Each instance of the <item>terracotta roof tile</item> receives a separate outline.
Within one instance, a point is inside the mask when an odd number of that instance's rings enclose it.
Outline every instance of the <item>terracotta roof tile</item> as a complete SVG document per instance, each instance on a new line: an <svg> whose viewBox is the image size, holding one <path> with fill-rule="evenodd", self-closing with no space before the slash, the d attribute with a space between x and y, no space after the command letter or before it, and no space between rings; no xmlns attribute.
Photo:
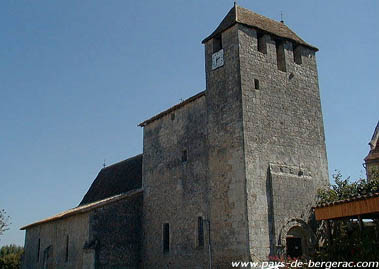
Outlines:
<svg viewBox="0 0 379 269"><path fill-rule="evenodd" d="M338 204L351 202L353 201L362 200L370 198L377 197L379 196L379 192L375 192L377 193L371 193L364 195L353 196L353 197L346 199L335 201L327 203L323 203L316 206L315 208L320 208L329 206Z"/></svg>

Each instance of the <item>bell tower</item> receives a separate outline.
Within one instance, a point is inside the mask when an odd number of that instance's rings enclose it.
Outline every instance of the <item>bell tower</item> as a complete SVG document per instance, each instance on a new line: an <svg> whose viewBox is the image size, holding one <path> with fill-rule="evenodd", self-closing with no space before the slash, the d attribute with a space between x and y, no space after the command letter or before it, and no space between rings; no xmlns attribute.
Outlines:
<svg viewBox="0 0 379 269"><path fill-rule="evenodd" d="M211 236L213 244L212 248L215 264L229 263L226 257L230 257L234 261L238 259L265 259L270 255L291 254L292 249L301 249L301 256L311 251L314 238L309 222L311 208L314 204L317 190L328 184L328 173L325 141L315 54L318 49L304 41L283 23L275 21L243 8L235 4L213 33L202 41L205 46L205 58L208 134L209 217L212 229Z"/></svg>

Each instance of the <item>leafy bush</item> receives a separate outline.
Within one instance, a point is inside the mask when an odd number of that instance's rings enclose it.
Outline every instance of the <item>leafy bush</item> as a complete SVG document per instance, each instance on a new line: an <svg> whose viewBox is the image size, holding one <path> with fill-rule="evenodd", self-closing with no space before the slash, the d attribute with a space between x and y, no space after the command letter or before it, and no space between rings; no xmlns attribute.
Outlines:
<svg viewBox="0 0 379 269"><path fill-rule="evenodd" d="M0 268L5 269L16 269L21 268L21 261L24 250L23 247L18 246L11 244L12 245L3 246L0 250Z"/></svg>
<svg viewBox="0 0 379 269"><path fill-rule="evenodd" d="M379 255L379 219L374 217L371 222L366 222L364 229L360 230L360 220L349 218L337 220L330 220L329 223L330 232L327 228L326 221L321 223L319 231L319 237L324 239L330 236L329 240L325 241L323 246L316 251L314 259L321 261L331 260L336 261L365 261L376 260ZM379 173L373 173L370 180L364 179L360 179L354 182L350 181L350 178L343 179L342 174L338 172L333 176L335 181L328 189L318 191L318 205L348 199L359 196L367 195L379 192Z"/></svg>
<svg viewBox="0 0 379 269"><path fill-rule="evenodd" d="M379 172L373 173L371 180L369 181L366 179L360 179L354 182L351 182L350 177L343 179L342 174L338 171L335 172L337 173L333 175L334 181L335 179L335 184L332 184L329 189L323 189L318 191L318 204L328 203L336 201L348 199L354 197L361 195L365 195L379 192Z"/></svg>

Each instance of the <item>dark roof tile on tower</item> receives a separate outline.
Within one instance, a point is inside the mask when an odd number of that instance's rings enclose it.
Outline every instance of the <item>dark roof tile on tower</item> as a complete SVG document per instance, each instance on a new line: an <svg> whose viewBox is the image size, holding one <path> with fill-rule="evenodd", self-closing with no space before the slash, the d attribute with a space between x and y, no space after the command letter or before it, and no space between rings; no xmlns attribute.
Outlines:
<svg viewBox="0 0 379 269"><path fill-rule="evenodd" d="M134 189L141 188L142 184L142 161L143 155L141 154L136 156L104 168L100 171L98 175L90 187L88 191L79 205L80 206L107 198L118 194L125 193Z"/></svg>
<svg viewBox="0 0 379 269"><path fill-rule="evenodd" d="M299 44L303 45L318 51L318 49L302 40L297 34L287 27L284 23L276 21L248 10L237 5L235 5L228 13L220 24L213 33L201 42L204 43L226 30L235 24L238 23L251 27L253 27L272 34L276 35L276 36L294 41Z"/></svg>
<svg viewBox="0 0 379 269"><path fill-rule="evenodd" d="M370 151L368 155L366 156L364 160L367 162L372 161L378 161L379 159L379 122L378 120L374 133L370 142L369 143L370 147Z"/></svg>

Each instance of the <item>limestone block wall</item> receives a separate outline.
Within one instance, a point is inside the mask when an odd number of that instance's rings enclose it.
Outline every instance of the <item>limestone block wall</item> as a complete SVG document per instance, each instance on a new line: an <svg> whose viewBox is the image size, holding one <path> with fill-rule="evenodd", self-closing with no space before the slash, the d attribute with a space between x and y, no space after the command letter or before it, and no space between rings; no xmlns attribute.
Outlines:
<svg viewBox="0 0 379 269"><path fill-rule="evenodd" d="M143 206L144 252L143 257L145 268L197 268L201 266L205 267L208 263L208 246L206 225L204 223L204 247L199 247L197 243L197 231L198 217L207 218L208 211L207 192L208 188L207 183L208 152L207 147L207 116L205 96L202 96L178 109L144 126L143 173L144 201ZM169 223L169 251L163 252L163 227L164 223Z"/></svg>
<svg viewBox="0 0 379 269"><path fill-rule="evenodd" d="M246 199L246 182L244 157L242 98L240 83L240 73L238 31L239 26L235 25L222 33L221 37L224 60L224 65L212 71L213 38L205 43L205 61L207 92L208 136L208 161L210 192L210 218L212 230L211 234L213 263L215 266L229 268L231 261L239 260L248 260L248 229Z"/></svg>
<svg viewBox="0 0 379 269"><path fill-rule="evenodd" d="M249 223L250 252L252 257L266 258L270 253L274 254L281 246L280 235L287 222L293 219L306 219L317 189L328 184L326 151L318 81L317 69L314 51L305 47L301 48L301 64L294 63L293 44L288 41L283 41L285 61L285 72L278 69L274 36L265 36L267 43L267 54L262 53L257 50L257 31L239 24L240 63L241 73L242 100L245 158L247 185L247 203ZM271 176L270 163L277 167L282 166L283 170ZM256 80L259 80L259 89L255 89Z"/></svg>
<svg viewBox="0 0 379 269"><path fill-rule="evenodd" d="M143 197L142 192L132 197L124 199L93 210L90 216L90 230L89 239L86 248L89 254L93 249L95 260L96 268L100 269L111 268L138 268L141 266L142 226L141 222Z"/></svg>
<svg viewBox="0 0 379 269"><path fill-rule="evenodd" d="M26 230L25 247L24 259L23 264L23 268L27 269L42 268L83 268L83 247L88 238L89 233L88 224L89 214L86 213L59 220L31 227ZM68 257L66 261L66 245L67 235L68 237ZM45 261L46 267L44 267L44 259Z"/></svg>
<svg viewBox="0 0 379 269"><path fill-rule="evenodd" d="M379 161L378 159L376 160L370 160L370 162L367 162L366 160L366 171L367 179L369 180L379 173Z"/></svg>
<svg viewBox="0 0 379 269"><path fill-rule="evenodd" d="M80 269L109 268L137 268L141 266L142 226L141 222L143 195L141 191L130 197L119 200L94 209L64 218L33 226L26 229L25 250L23 265L23 269L46 268L76 268Z"/></svg>

